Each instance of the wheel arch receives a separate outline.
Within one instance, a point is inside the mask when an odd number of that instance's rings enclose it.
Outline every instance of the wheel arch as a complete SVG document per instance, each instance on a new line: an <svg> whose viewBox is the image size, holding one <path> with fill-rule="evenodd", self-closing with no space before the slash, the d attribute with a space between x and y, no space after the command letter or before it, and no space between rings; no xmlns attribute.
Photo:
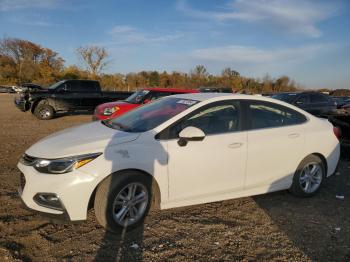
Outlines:
<svg viewBox="0 0 350 262"><path fill-rule="evenodd" d="M31 113L34 113L36 107L41 103L43 104L47 104L51 106L54 110L55 112L56 110L54 105L54 101L50 99L45 98L41 98L36 100L32 103L31 108Z"/></svg>
<svg viewBox="0 0 350 262"><path fill-rule="evenodd" d="M120 175L126 172L131 171L137 172L147 176L152 180L152 197L151 210L158 210L160 209L161 197L160 189L158 183L154 177L154 176L143 170L139 169L135 169L129 168L131 169L127 169L119 170L107 176L98 183L94 189L90 197L88 205L88 210L92 208L93 208L96 192L100 184L108 178L108 177L116 175Z"/></svg>
<svg viewBox="0 0 350 262"><path fill-rule="evenodd" d="M318 157L322 160L322 162L324 165L326 173L326 178L328 175L328 166L327 159L320 153L313 153L309 155L314 155Z"/></svg>

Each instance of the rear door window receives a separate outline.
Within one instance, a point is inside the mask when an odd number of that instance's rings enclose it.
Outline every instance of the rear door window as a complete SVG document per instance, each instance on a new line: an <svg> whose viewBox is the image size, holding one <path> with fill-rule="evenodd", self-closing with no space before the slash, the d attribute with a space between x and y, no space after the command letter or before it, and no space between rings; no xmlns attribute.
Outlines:
<svg viewBox="0 0 350 262"><path fill-rule="evenodd" d="M310 102L313 103L326 103L328 102L328 98L324 95L320 94L310 94Z"/></svg>
<svg viewBox="0 0 350 262"><path fill-rule="evenodd" d="M85 81L81 83L81 92L93 93L97 92L96 83L97 82L89 81Z"/></svg>
<svg viewBox="0 0 350 262"><path fill-rule="evenodd" d="M268 102L260 101L250 101L248 105L248 109L250 122L250 127L249 129L253 130L257 129L270 128L280 127L299 124L303 123L307 121L306 117L302 114L289 108L276 104Z"/></svg>
<svg viewBox="0 0 350 262"><path fill-rule="evenodd" d="M66 81L66 86L68 91L73 92L80 92L80 82L78 81L68 81L67 83Z"/></svg>

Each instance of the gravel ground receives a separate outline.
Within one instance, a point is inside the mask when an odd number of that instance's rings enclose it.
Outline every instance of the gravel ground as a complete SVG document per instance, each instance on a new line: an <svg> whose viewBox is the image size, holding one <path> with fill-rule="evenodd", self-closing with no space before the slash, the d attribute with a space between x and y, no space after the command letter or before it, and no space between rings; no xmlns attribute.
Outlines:
<svg viewBox="0 0 350 262"><path fill-rule="evenodd" d="M320 192L313 198L303 199L297 198L284 191L264 195L164 211L154 212L147 218L143 229L121 237L117 237L106 233L95 221L93 210L89 212L88 220L80 224L68 225L52 224L33 212L23 209L16 192L19 174L16 164L20 156L29 146L52 132L85 122L90 121L91 116L85 115L65 116L48 121L39 121L29 113L23 113L16 109L13 103L13 95L0 94L0 153L0 261L123 261L287 261L350 261L350 178L350 162L343 160L340 166L341 175L329 178ZM334 197L340 191L345 194L345 200L338 200Z"/></svg>

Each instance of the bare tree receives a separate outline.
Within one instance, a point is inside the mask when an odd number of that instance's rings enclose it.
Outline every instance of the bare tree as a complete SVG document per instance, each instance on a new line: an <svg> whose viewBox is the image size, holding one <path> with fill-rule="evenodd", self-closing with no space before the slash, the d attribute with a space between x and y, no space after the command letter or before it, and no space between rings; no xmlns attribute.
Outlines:
<svg viewBox="0 0 350 262"><path fill-rule="evenodd" d="M79 57L83 62L86 66L89 71L94 77L96 76L108 65L109 61L107 61L109 55L106 49L102 47L94 46L84 46L77 48L76 51Z"/></svg>

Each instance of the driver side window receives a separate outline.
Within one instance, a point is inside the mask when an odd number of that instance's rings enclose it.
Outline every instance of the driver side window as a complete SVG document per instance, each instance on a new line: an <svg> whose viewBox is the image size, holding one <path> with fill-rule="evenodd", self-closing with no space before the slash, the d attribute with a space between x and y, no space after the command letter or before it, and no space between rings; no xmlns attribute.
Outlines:
<svg viewBox="0 0 350 262"><path fill-rule="evenodd" d="M205 106L197 110L174 125L170 127L168 135L168 139L178 138L178 134L185 128L189 126L197 127L203 131L207 135L228 133L238 131L240 130L240 110L239 101L235 100L229 101L223 101L215 102L211 104Z"/></svg>

